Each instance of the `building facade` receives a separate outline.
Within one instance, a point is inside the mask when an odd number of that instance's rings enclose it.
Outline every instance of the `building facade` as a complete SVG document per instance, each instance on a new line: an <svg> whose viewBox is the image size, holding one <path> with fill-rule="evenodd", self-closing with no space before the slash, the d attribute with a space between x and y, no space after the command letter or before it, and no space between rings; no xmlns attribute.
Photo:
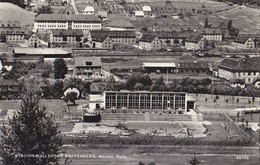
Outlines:
<svg viewBox="0 0 260 165"><path fill-rule="evenodd" d="M205 38L201 35L197 35L199 36L192 36L186 39L185 44L185 48L188 50L195 51L199 50L203 50L205 46Z"/></svg>
<svg viewBox="0 0 260 165"><path fill-rule="evenodd" d="M6 36L6 42L11 43L21 43L25 41L25 35L26 35L24 31L7 31L3 34Z"/></svg>
<svg viewBox="0 0 260 165"><path fill-rule="evenodd" d="M257 38L256 36L256 38L252 35L246 34L241 34L237 36L237 37L232 44L233 45L237 48L242 49L255 49L256 47L256 43L255 38L256 40Z"/></svg>
<svg viewBox="0 0 260 165"><path fill-rule="evenodd" d="M35 33L32 33L28 35L28 47L35 47L36 48L41 46L41 41L39 36Z"/></svg>
<svg viewBox="0 0 260 165"><path fill-rule="evenodd" d="M56 14L41 14L37 16L34 21L34 29L36 30L45 31L43 30L58 29L72 29L91 30L101 30L101 26L102 22L101 19L94 15L78 15L72 14L74 15Z"/></svg>
<svg viewBox="0 0 260 165"><path fill-rule="evenodd" d="M0 21L0 34L3 34L7 32L14 31L20 31L21 29L21 25L19 21Z"/></svg>
<svg viewBox="0 0 260 165"><path fill-rule="evenodd" d="M75 43L82 42L83 40L83 30L77 29L71 30L73 29L61 29L63 30L56 29L52 29L50 33L50 43Z"/></svg>
<svg viewBox="0 0 260 165"><path fill-rule="evenodd" d="M165 109L180 110L184 112L187 112L187 94L182 92L159 92L139 91L107 91L104 93L105 101L104 103L105 109L117 109L138 110L146 110L150 111L153 110L163 110Z"/></svg>
<svg viewBox="0 0 260 165"><path fill-rule="evenodd" d="M152 35L144 35L140 38L139 42L139 46L143 49L147 50L148 51L153 50L157 50L161 49L162 45L162 44L161 40L157 37Z"/></svg>

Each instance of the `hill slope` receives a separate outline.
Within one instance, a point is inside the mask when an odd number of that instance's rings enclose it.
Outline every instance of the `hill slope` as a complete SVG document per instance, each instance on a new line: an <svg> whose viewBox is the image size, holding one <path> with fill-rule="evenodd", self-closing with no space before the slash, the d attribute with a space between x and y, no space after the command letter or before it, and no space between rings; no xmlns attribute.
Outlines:
<svg viewBox="0 0 260 165"><path fill-rule="evenodd" d="M20 21L22 25L24 25L33 24L34 20L34 14L13 4L9 3L6 3L0 2L0 21L6 21L10 20L15 21Z"/></svg>

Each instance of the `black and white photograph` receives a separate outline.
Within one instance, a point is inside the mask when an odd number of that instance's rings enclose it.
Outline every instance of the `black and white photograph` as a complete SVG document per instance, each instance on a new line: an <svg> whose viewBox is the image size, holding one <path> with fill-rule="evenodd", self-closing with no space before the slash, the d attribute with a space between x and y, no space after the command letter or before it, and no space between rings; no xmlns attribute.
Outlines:
<svg viewBox="0 0 260 165"><path fill-rule="evenodd" d="M0 0L0 165L260 165L260 0Z"/></svg>

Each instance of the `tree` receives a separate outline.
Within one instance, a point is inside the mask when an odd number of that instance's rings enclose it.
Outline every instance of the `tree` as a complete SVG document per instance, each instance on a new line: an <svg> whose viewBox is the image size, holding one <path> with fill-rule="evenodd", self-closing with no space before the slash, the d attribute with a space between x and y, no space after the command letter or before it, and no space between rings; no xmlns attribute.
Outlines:
<svg viewBox="0 0 260 165"><path fill-rule="evenodd" d="M20 108L17 112L13 117L9 118L9 127L4 126L1 130L2 134L0 143L1 143L0 155L2 159L3 164L13 165L32 164L38 165L39 164L57 164L59 160L57 154L61 153L62 140L58 133L58 126L52 121L52 117L47 114L45 108L39 105L39 103L41 96L41 88L37 85L41 82L35 78L30 78L23 83L23 87L20 94L21 98L21 104ZM42 155L42 157L25 157L29 155ZM48 155L55 155L49 158ZM20 155L26 155L24 157ZM47 155L44 158L43 155Z"/></svg>
<svg viewBox="0 0 260 165"><path fill-rule="evenodd" d="M226 100L226 106L228 106L228 101L230 100L226 99L225 102Z"/></svg>
<svg viewBox="0 0 260 165"><path fill-rule="evenodd" d="M237 100L237 106L238 108L239 99L238 97Z"/></svg>
<svg viewBox="0 0 260 165"><path fill-rule="evenodd" d="M51 91L53 98L58 99L60 99L63 95L63 90L64 84L63 86L63 81L57 80L51 87Z"/></svg>
<svg viewBox="0 0 260 165"><path fill-rule="evenodd" d="M207 17L204 24L204 28L208 28L208 19Z"/></svg>
<svg viewBox="0 0 260 165"><path fill-rule="evenodd" d="M65 59L60 58L56 58L58 59L55 59L54 64L54 75L55 79L57 79L64 78L68 71L68 69L64 60Z"/></svg>
<svg viewBox="0 0 260 165"><path fill-rule="evenodd" d="M43 5L36 10L38 11L36 11L38 15L41 14L52 14L53 12L50 5L45 6L47 5Z"/></svg>
<svg viewBox="0 0 260 165"><path fill-rule="evenodd" d="M67 104L70 100L71 104L72 102L74 106L76 103L75 102L78 97L77 98L77 93L75 92L69 92L69 94L68 92L64 98L64 100Z"/></svg>
<svg viewBox="0 0 260 165"><path fill-rule="evenodd" d="M194 155L189 161L188 159L188 163L191 165L195 165L200 164L201 161L197 158L195 154Z"/></svg>
<svg viewBox="0 0 260 165"><path fill-rule="evenodd" d="M208 99L206 97L205 100L205 106L207 103Z"/></svg>

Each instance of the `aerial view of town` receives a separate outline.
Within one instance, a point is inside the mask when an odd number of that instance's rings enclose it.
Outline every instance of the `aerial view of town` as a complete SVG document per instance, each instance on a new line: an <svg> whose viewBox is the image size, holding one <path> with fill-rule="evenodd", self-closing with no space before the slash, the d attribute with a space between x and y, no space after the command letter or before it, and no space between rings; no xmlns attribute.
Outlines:
<svg viewBox="0 0 260 165"><path fill-rule="evenodd" d="M205 165L260 165L260 0L0 0L0 165Z"/></svg>

